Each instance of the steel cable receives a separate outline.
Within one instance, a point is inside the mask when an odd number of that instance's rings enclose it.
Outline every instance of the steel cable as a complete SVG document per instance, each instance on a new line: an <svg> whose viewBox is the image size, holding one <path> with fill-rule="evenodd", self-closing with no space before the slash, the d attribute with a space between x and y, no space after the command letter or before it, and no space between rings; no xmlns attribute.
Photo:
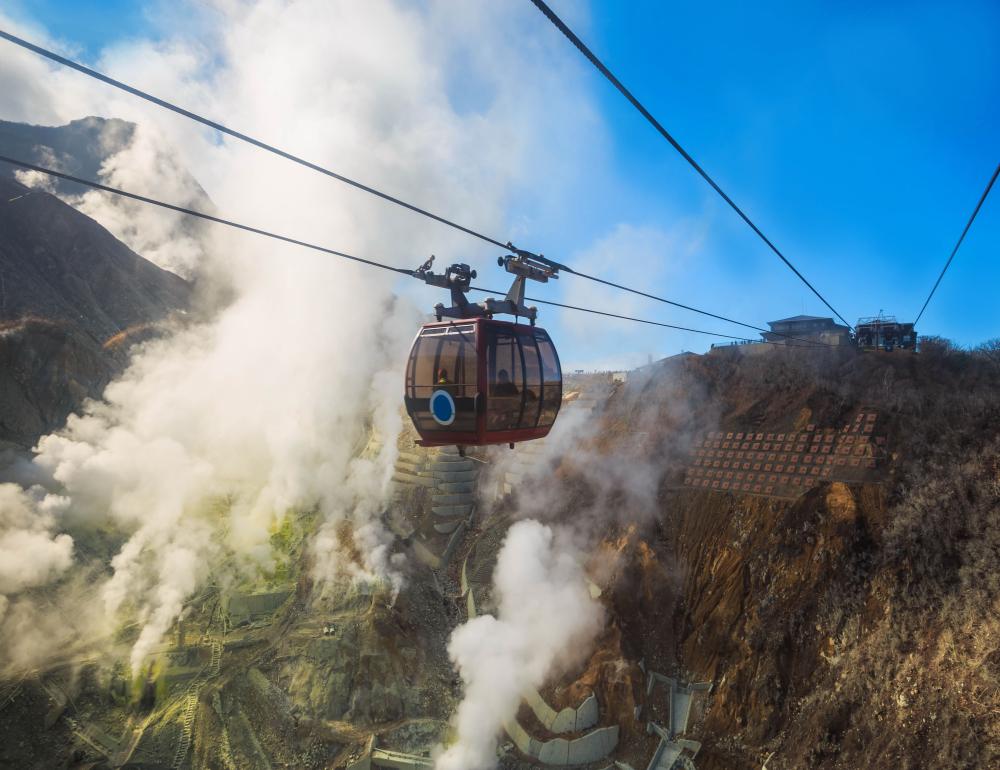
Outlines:
<svg viewBox="0 0 1000 770"><path fill-rule="evenodd" d="M724 191L664 127L563 21L551 9L543 0L530 0L562 34L569 40L675 149L691 166L720 196L782 261L850 330L854 328L823 296L728 195Z"/></svg>

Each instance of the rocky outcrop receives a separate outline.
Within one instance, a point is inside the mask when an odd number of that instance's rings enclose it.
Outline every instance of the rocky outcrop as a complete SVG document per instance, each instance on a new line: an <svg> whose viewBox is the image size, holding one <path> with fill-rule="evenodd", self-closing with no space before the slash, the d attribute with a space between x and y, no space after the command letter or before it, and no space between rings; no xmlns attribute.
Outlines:
<svg viewBox="0 0 1000 770"><path fill-rule="evenodd" d="M148 335L154 324L188 307L192 289L186 281L153 265L127 248L99 224L48 193L30 190L16 182L0 178L0 363L0 440L29 447L44 433L53 430L88 397L97 397L127 362L127 345L105 345L113 337L138 329L135 339Z"/></svg>

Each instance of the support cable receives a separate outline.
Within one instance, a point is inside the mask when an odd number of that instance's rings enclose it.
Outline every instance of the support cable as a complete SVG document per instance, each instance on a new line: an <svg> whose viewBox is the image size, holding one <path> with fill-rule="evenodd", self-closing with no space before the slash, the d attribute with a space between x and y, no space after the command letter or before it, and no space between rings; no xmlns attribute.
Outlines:
<svg viewBox="0 0 1000 770"><path fill-rule="evenodd" d="M813 347L813 345L798 345L761 340L713 332L627 316L609 312L530 297L525 297L525 301L536 302L541 304L623 320L677 330L723 338L749 343L779 345L789 347ZM471 286L470 289L478 292L495 295L501 295L506 292Z"/></svg>
<svg viewBox="0 0 1000 770"><path fill-rule="evenodd" d="M978 214L984 202L997 179L1000 174L1000 163L998 165L989 181L958 240L922 307L914 322L914 326L918 323L960 247L973 222Z"/></svg>
<svg viewBox="0 0 1000 770"><path fill-rule="evenodd" d="M563 21L551 9L543 0L530 0L549 20L604 76L677 151L688 163L719 195L784 263L850 330L854 328L818 291L760 229L724 191L664 127Z"/></svg>
<svg viewBox="0 0 1000 770"><path fill-rule="evenodd" d="M316 251L384 270L412 277L416 271L389 265L357 256L206 213L127 191L1 155L0 161L29 170L176 212ZM651 325L717 337L749 342L758 342L748 338L679 326L534 298L525 298L530 301L562 308ZM470 287L476 291L498 295L506 293L477 287Z"/></svg>
<svg viewBox="0 0 1000 770"><path fill-rule="evenodd" d="M50 169L0 155L0 161L75 183L201 219L321 252L363 264L398 273L412 276L414 271L395 267L282 235L243 224L185 207L172 204Z"/></svg>
<svg viewBox="0 0 1000 770"><path fill-rule="evenodd" d="M216 130L376 196L506 250L516 250L512 243L500 241L388 194L299 157L129 85L0 29L0 37L18 46L159 106ZM567 266L547 260L553 265L573 275L696 313L761 332L770 333L789 339L815 345L825 345L821 342L795 337L766 329L692 307L577 271ZM141 200L147 200L130 194L126 195Z"/></svg>
<svg viewBox="0 0 1000 770"><path fill-rule="evenodd" d="M586 279L663 303L760 332L773 334L791 340L817 346L833 346L828 343L789 335L760 327L706 311L658 296L577 271L570 267L559 263L552 263L561 270Z"/></svg>
<svg viewBox="0 0 1000 770"><path fill-rule="evenodd" d="M157 97L25 40L0 29L0 37L19 46L161 107L264 150L405 208L501 248L507 248L507 244L367 185L297 156L243 133L216 122Z"/></svg>

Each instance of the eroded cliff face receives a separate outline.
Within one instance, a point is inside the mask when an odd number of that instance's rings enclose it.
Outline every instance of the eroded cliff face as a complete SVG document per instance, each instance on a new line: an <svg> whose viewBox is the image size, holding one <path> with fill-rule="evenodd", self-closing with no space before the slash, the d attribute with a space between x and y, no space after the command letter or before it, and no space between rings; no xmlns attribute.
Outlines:
<svg viewBox="0 0 1000 770"><path fill-rule="evenodd" d="M760 360L704 357L682 361L671 371L629 385L612 397L599 443L608 451L636 444L635 425L643 425L645 451L663 457L657 515L628 550L612 603L626 654L652 668L714 685L687 733L704 744L695 762L700 770L766 768L983 768L996 766L1000 744L1000 570L1000 398L996 365L963 353L934 348L922 355L822 355L806 358L779 351ZM821 483L792 501L739 493L684 489L678 477L690 437L698 429L792 431L808 421L838 423L862 406L878 409L885 424L890 454L867 484Z"/></svg>

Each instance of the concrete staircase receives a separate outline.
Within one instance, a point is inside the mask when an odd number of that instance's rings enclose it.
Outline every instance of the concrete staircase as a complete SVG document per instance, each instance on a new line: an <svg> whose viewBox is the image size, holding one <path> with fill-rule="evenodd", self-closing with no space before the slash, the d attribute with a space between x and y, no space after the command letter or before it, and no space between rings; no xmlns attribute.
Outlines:
<svg viewBox="0 0 1000 770"><path fill-rule="evenodd" d="M191 744L194 723L198 705L198 694L201 687L192 687L186 692L182 720L182 727L171 766L172 770L180 770L185 760Z"/></svg>
<svg viewBox="0 0 1000 770"><path fill-rule="evenodd" d="M439 533L448 534L454 531L464 519L470 518L475 504L475 486L478 479L480 464L469 458L460 456L455 447L442 447L430 458L429 469L435 484L432 490L432 513L434 517L434 529Z"/></svg>
<svg viewBox="0 0 1000 770"><path fill-rule="evenodd" d="M208 680L218 676L221 669L221 663L224 646L222 642L214 638L208 642L211 648L209 665L192 680L185 692L182 710L181 723L181 729L175 749L174 756L170 766L172 770L179 770L183 767L192 742L194 726L197 714L201 689Z"/></svg>
<svg viewBox="0 0 1000 770"><path fill-rule="evenodd" d="M208 674L208 678L215 678L220 672L223 647L222 643L217 640L213 640L211 644L211 655Z"/></svg>

